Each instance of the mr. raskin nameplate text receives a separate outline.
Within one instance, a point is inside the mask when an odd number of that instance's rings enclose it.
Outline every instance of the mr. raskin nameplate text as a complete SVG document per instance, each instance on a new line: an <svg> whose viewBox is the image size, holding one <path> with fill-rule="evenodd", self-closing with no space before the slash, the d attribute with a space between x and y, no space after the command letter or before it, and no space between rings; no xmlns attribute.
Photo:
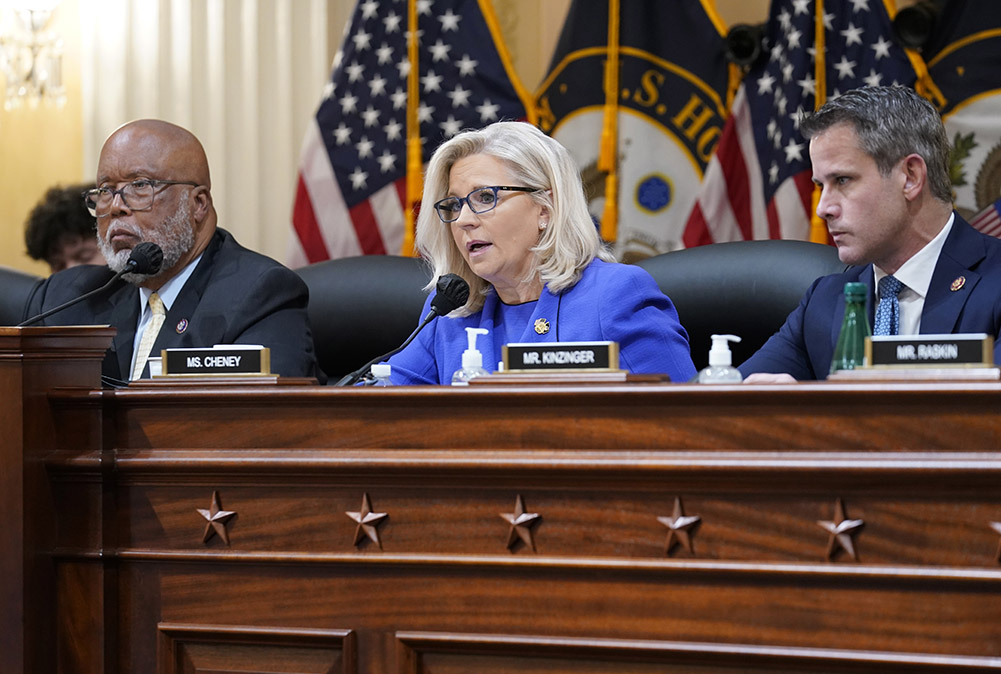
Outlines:
<svg viewBox="0 0 1001 674"><path fill-rule="evenodd" d="M867 361L872 367L901 366L914 367L921 366L946 367L976 367L993 366L993 354L994 340L992 336L982 333L955 334L876 336L866 339Z"/></svg>

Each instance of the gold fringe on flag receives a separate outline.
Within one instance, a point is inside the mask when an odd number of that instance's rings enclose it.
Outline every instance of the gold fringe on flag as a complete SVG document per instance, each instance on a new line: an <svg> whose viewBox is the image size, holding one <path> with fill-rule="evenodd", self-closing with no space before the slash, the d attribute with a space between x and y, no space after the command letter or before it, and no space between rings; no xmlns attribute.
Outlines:
<svg viewBox="0 0 1001 674"><path fill-rule="evenodd" d="M604 75L604 86L605 100L603 124L600 141L600 147L597 167L599 171L606 173L605 202L601 225L601 235L604 240L614 242L617 238L618 195L617 156L617 138L619 75L619 43L620 5L619 0L608 0L608 21L607 56Z"/></svg>
<svg viewBox="0 0 1001 674"><path fill-rule="evenodd" d="M422 172L423 166L418 113L419 95L418 38L418 18L416 0L408 0L408 58L410 65L407 82L407 102L406 125L407 130L406 187L406 202L404 210L405 222L401 254L405 256L415 256L415 220L417 206L420 202L423 186Z"/></svg>
<svg viewBox="0 0 1001 674"><path fill-rule="evenodd" d="M826 40L824 22L824 0L816 0L815 11L815 106L815 110L819 109L826 101L826 71L825 46ZM825 220L816 214L821 194L819 186L814 185L811 202L809 241L824 244L829 243L829 234Z"/></svg>

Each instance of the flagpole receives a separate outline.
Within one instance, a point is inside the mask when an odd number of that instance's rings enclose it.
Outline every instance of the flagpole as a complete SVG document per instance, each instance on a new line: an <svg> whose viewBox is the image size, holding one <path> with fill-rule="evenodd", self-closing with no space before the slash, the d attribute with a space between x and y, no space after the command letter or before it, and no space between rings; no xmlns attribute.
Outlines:
<svg viewBox="0 0 1001 674"><path fill-rule="evenodd" d="M824 0L816 0L814 29L815 61L815 78L814 110L819 109L826 101L826 60L825 56L826 42L824 19ZM821 195L819 186L814 185L812 192L810 222L810 234L809 239L811 242L829 244L829 235L825 220L817 214L817 209Z"/></svg>
<svg viewBox="0 0 1001 674"><path fill-rule="evenodd" d="M617 240L618 192L617 159L617 136L619 81L619 39L620 7L619 0L608 0L608 19L607 57L604 78L605 102L603 124L597 167L599 171L606 173L605 196L605 205L601 225L601 234L603 239L610 242Z"/></svg>
<svg viewBox="0 0 1001 674"><path fill-rule="evenodd" d="M422 151L420 139L420 126L418 117L419 79L419 70L418 17L416 0L408 0L408 58L410 65L407 81L407 105L406 126L407 130L406 185L406 203L404 209L405 226L401 254L407 256L415 256L415 209L421 198L422 186Z"/></svg>

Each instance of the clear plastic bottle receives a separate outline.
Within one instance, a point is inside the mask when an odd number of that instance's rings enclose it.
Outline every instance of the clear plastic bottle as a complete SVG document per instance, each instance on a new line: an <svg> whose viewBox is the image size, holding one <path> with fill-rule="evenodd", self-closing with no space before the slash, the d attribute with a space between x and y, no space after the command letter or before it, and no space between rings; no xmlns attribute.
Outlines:
<svg viewBox="0 0 1001 674"><path fill-rule="evenodd" d="M476 337L481 334L486 335L488 330L480 328L466 327L468 347L462 354L462 367L454 372L451 383L454 386L467 386L470 380L476 377L490 374L482 366L483 361L481 352L476 349Z"/></svg>
<svg viewBox="0 0 1001 674"><path fill-rule="evenodd" d="M729 346L729 342L741 342L740 338L734 335L723 335L715 334L711 336L712 344L709 354L709 365L700 371L697 378L698 383L713 384L740 383L742 379L742 375L738 369L732 366L732 356Z"/></svg>
<svg viewBox="0 0 1001 674"><path fill-rule="evenodd" d="M378 387L388 387L393 385L391 379L391 365L387 363L378 363L371 366L371 373L375 379L371 386Z"/></svg>
<svg viewBox="0 0 1001 674"><path fill-rule="evenodd" d="M845 303L845 314L831 364L830 374L840 370L851 370L865 365L865 338L870 336L871 332L866 311L866 297L869 291L868 285L862 283L846 283L844 287Z"/></svg>

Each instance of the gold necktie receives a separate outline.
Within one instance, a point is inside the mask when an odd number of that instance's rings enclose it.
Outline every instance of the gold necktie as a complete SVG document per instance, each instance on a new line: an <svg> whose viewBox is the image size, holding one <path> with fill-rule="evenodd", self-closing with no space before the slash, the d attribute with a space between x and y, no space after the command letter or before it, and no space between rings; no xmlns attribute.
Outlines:
<svg viewBox="0 0 1001 674"><path fill-rule="evenodd" d="M131 378L133 380L139 379L144 369L153 345L166 316L165 306L155 291L150 295L148 303L152 311L152 316L150 321L147 325L141 339L136 356L135 363Z"/></svg>

